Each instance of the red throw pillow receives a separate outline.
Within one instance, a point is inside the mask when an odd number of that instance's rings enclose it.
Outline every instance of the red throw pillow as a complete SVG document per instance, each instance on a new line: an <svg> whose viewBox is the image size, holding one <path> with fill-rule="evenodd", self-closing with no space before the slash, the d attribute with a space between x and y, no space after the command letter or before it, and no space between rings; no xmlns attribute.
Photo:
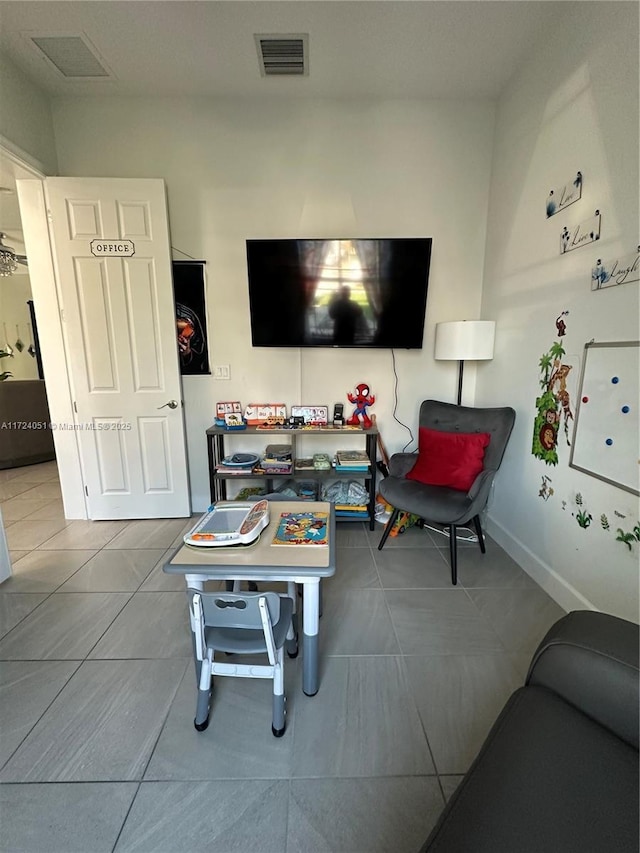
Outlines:
<svg viewBox="0 0 640 853"><path fill-rule="evenodd" d="M406 477L428 485L446 486L467 492L477 476L483 469L483 461L486 448L490 440L490 433L451 433L420 427L419 432L419 449L417 462Z"/></svg>

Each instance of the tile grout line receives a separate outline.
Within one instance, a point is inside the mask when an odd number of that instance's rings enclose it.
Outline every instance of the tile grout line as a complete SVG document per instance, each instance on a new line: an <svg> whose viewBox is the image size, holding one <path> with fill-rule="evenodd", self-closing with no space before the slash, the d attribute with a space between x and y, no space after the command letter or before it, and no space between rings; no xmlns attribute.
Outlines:
<svg viewBox="0 0 640 853"><path fill-rule="evenodd" d="M473 599L466 587L462 586L462 588L470 602L482 620L489 628L493 635L495 636L503 650L508 653L510 651L506 646L505 642L501 638L491 622L482 612Z"/></svg>
<svg viewBox="0 0 640 853"><path fill-rule="evenodd" d="M424 723L420 714L415 695L408 679L408 675L404 661L405 656L398 636L397 631L391 612L386 590L382 586L382 580L371 544L370 548L374 566L379 579L384 597L385 605L400 654L399 659L400 668L407 692L411 697L416 715L423 733L427 747L443 798L444 796L442 786L439 779L438 770L434 755Z"/></svg>
<svg viewBox="0 0 640 853"><path fill-rule="evenodd" d="M118 845L121 836L127 821L132 810L141 788L142 782L141 780L137 783L137 787L135 791L117 834L110 852L114 853Z"/></svg>
<svg viewBox="0 0 640 853"><path fill-rule="evenodd" d="M182 674L178 680L171 699L167 704L167 710L159 730L158 735L150 751L147 761L141 771L140 784L144 781L144 777L148 769L160 739L165 729L173 704L177 696L188 669L193 660L186 660ZM149 780L152 781L159 781L157 780Z"/></svg>
<svg viewBox="0 0 640 853"><path fill-rule="evenodd" d="M11 753L7 759L0 767L0 772L6 767L16 754L26 740L36 728L46 713L51 707L61 693L69 684L75 676L82 665L83 661L79 660L64 661L70 663L74 662L78 664L68 679L61 685L59 689L38 717L25 735L20 741L16 747ZM40 663L49 663L52 661L37 661ZM22 784L31 784L29 783L19 783ZM24 661L19 662L24 664Z"/></svg>

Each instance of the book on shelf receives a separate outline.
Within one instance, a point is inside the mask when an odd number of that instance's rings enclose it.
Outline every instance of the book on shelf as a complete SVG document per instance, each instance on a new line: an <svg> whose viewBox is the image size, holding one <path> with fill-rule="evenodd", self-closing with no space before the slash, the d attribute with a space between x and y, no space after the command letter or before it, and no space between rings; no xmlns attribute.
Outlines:
<svg viewBox="0 0 640 853"><path fill-rule="evenodd" d="M287 465L281 464L265 463L263 462L259 469L256 469L256 473L262 474L266 476L273 475L288 475L292 473L292 468L291 464Z"/></svg>
<svg viewBox="0 0 640 853"><path fill-rule="evenodd" d="M368 505L358 505L342 504L336 503L334 506L336 511L347 511L368 512Z"/></svg>
<svg viewBox="0 0 640 853"><path fill-rule="evenodd" d="M228 474L239 477L252 475L256 470L255 466L247 467L231 467L223 465L219 465L215 467L216 473L223 474Z"/></svg>
<svg viewBox="0 0 640 853"><path fill-rule="evenodd" d="M336 453L336 459L338 464L342 466L346 466L350 467L355 466L370 466L370 460L366 451L356 450L343 451L339 450Z"/></svg>
<svg viewBox="0 0 640 853"><path fill-rule="evenodd" d="M293 469L291 465L284 465L272 463L267 463L266 465L261 461L253 470L253 474L257 474L261 477L277 477L293 473Z"/></svg>
<svg viewBox="0 0 640 853"><path fill-rule="evenodd" d="M369 466L362 465L354 466L356 465L346 466L338 464L334 464L334 471L341 473L366 473L370 471Z"/></svg>
<svg viewBox="0 0 640 853"><path fill-rule="evenodd" d="M304 471L306 470L311 471L315 470L314 466L313 457L302 457L300 458L296 458L295 463L295 469L298 471Z"/></svg>
<svg viewBox="0 0 640 853"><path fill-rule="evenodd" d="M294 512L281 513L277 529L272 542L273 545L303 545L328 546L328 526L329 512Z"/></svg>

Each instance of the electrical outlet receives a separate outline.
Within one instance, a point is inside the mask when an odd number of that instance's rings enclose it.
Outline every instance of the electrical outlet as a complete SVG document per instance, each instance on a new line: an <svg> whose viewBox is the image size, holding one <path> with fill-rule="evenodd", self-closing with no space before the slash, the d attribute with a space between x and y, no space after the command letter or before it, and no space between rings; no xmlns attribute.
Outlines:
<svg viewBox="0 0 640 853"><path fill-rule="evenodd" d="M221 380L230 380L230 365L218 365L213 367L213 375L214 379Z"/></svg>

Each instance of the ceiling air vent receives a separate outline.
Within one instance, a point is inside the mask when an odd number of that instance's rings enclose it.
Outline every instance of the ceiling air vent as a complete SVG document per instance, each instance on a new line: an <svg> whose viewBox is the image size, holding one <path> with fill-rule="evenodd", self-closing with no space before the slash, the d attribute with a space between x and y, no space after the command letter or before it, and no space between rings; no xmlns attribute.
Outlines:
<svg viewBox="0 0 640 853"><path fill-rule="evenodd" d="M32 35L28 37L31 42L64 77L69 79L104 78L112 77L111 73L105 68L90 45L86 37L79 35Z"/></svg>
<svg viewBox="0 0 640 853"><path fill-rule="evenodd" d="M282 76L293 75L304 76L308 75L308 34L256 34L255 38L259 57L260 69L262 76Z"/></svg>

